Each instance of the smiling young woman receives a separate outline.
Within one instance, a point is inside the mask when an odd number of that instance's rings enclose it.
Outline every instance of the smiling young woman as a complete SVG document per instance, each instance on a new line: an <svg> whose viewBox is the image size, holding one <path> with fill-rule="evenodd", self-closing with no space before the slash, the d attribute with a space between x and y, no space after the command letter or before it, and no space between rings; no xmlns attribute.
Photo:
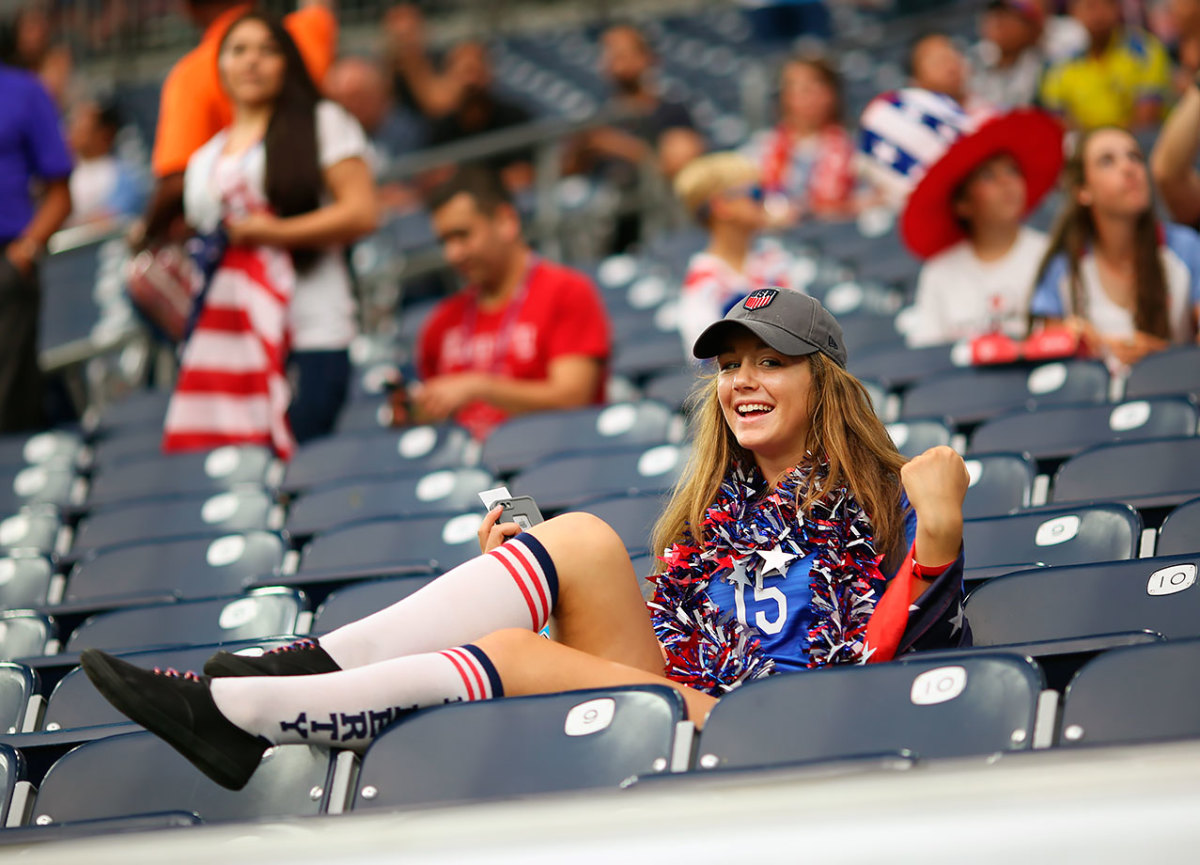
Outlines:
<svg viewBox="0 0 1200 865"><path fill-rule="evenodd" d="M218 652L205 666L205 675L149 672L97 651L84 652L81 665L98 689L125 714L157 733L216 781L234 789L247 783L269 745L298 742L362 750L397 713L446 702L634 684L661 684L679 690L699 726L720 696L755 678L827 665L877 662L914 649L957 646L970 639L962 617L962 501L969 481L962 459L948 448L936 448L905 464L873 411L862 385L847 372L841 328L817 300L788 290L756 290L700 336L693 349L697 358L719 357L719 368L702 395L692 460L654 533L661 559L654 599L645 604L625 545L611 528L591 514L569 512L522 532L491 511L479 532L482 554L393 606L330 633L253 659ZM556 625L554 642L538 635L552 615Z"/></svg>

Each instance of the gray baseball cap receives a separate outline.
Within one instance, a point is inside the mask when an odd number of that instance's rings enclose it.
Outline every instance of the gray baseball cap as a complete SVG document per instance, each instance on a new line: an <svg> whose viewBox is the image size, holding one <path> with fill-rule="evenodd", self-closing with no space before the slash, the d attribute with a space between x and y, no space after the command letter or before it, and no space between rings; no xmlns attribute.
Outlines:
<svg viewBox="0 0 1200 865"><path fill-rule="evenodd" d="M768 288L755 291L739 302L719 321L705 329L694 344L693 355L702 359L714 357L727 347L731 334L739 328L746 328L773 349L791 356L804 356L820 352L845 369L847 358L842 329L835 319L815 298L792 290Z"/></svg>

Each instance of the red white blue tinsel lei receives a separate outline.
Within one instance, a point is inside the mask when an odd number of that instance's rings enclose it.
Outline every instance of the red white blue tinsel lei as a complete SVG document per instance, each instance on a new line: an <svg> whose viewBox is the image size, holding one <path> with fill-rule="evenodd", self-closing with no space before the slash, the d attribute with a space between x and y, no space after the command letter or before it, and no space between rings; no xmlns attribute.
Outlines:
<svg viewBox="0 0 1200 865"><path fill-rule="evenodd" d="M793 468L772 492L755 466L735 465L725 476L716 498L703 516L703 547L687 529L683 538L663 552L666 569L653 577L656 587L650 609L656 634L667 655L666 674L674 681L720 696L747 681L774 674L775 662L763 652L756 629L721 611L706 595L709 581L731 577L737 563L753 581L763 560L757 553L777 548L801 558L816 552L810 573L813 623L807 634L809 667L863 663L865 629L885 586L874 545L872 525L861 506L844 486L833 489L812 504L806 514L799 514L796 503L812 482L822 483L828 465L812 461Z"/></svg>

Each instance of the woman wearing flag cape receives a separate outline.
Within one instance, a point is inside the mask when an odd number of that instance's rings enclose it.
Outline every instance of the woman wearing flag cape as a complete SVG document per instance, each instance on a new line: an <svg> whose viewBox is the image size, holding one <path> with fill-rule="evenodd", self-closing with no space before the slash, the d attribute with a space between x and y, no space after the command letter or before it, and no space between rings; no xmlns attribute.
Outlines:
<svg viewBox="0 0 1200 865"><path fill-rule="evenodd" d="M845 370L846 352L840 326L814 298L785 290L756 290L699 336L693 354L716 359L716 370L699 396L692 459L654 532L661 558L652 602L644 603L624 544L609 526L587 513L566 513L523 532L491 511L479 532L483 555L455 568L399 603L323 636L250 658L218 651L200 674L144 670L96 650L85 651L81 664L94 684L120 710L163 738L217 782L236 790L250 779L266 749L275 744L304 743L363 751L387 724L413 709L452 702L635 684L662 684L679 690L698 726L721 695L753 679L815 667L885 661L913 649L958 646L970 639L962 616L962 502L969 480L962 458L948 448L935 448L906 463L895 449L860 383ZM555 640L538 635L553 616Z"/></svg>

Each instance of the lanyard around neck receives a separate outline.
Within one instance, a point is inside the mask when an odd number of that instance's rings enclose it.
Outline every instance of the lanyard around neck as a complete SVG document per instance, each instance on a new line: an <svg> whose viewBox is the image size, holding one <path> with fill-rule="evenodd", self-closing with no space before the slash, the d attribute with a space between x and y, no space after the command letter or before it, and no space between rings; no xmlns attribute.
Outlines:
<svg viewBox="0 0 1200 865"><path fill-rule="evenodd" d="M463 328L465 336L464 345L469 368L496 373L500 372L515 328L516 321L526 301L533 272L538 263L538 257L530 253L517 292L506 306L500 326L496 332L489 364L480 363L477 340L480 310L480 294L478 289L474 290Z"/></svg>

